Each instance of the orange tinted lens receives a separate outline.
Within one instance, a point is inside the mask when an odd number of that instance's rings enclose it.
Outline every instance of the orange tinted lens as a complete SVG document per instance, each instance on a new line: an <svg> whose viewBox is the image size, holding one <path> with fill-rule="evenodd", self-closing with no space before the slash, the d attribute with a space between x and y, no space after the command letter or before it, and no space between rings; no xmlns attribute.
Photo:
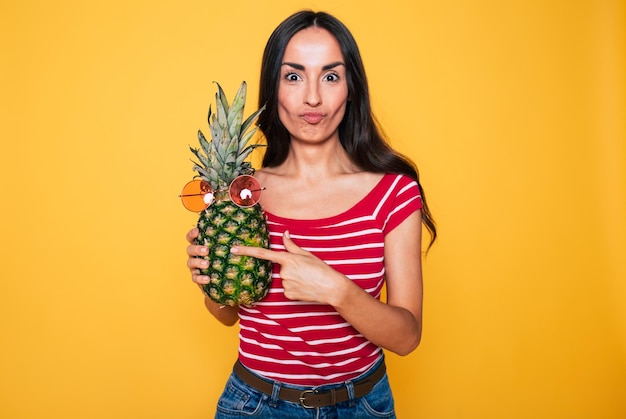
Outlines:
<svg viewBox="0 0 626 419"><path fill-rule="evenodd" d="M201 212L209 206L211 202L205 202L205 196L211 193L211 189L207 182L198 179L188 182L184 187L181 196L181 200L184 207L190 211L197 212Z"/></svg>
<svg viewBox="0 0 626 419"><path fill-rule="evenodd" d="M262 188L258 180L252 176L246 175L242 175L233 180L229 188L229 193L232 201L239 206L244 208L253 206L260 200Z"/></svg>

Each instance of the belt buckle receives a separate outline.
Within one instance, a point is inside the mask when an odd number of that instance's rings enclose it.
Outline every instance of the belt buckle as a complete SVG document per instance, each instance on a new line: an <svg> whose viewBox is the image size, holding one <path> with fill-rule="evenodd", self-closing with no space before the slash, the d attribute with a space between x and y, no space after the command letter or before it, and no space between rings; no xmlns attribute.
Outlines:
<svg viewBox="0 0 626 419"><path fill-rule="evenodd" d="M307 409L312 409L316 407L305 404L306 398L306 394L316 394L319 392L316 388L312 390L305 390L300 393L299 397L299 401L301 406Z"/></svg>

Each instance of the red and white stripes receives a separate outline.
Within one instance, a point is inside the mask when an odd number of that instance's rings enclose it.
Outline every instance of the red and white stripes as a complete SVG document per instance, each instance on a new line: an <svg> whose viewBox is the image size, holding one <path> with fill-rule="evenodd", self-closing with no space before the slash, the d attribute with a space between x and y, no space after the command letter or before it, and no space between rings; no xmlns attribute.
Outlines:
<svg viewBox="0 0 626 419"><path fill-rule="evenodd" d="M240 308L240 339L239 358L244 365L258 374L270 379L298 385L314 386L350 380L370 368L382 355L382 350L363 337L330 306L321 304L288 300L284 295L279 271L281 267L274 265L272 288L266 298L252 306ZM346 276L375 298L379 298L384 284L384 236L422 206L418 183L405 175L386 174L368 195L348 211L333 217L317 220L294 220L267 214L271 240L271 250L283 251L282 234L288 229L293 242L315 255Z"/></svg>

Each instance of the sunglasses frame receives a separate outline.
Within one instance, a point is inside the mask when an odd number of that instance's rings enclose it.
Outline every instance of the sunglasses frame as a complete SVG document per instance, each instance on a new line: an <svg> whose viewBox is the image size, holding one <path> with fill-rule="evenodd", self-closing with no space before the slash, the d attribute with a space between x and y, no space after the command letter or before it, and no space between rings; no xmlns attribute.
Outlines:
<svg viewBox="0 0 626 419"><path fill-rule="evenodd" d="M241 208L251 208L259 202L261 195L261 191L266 188L262 187L257 179L250 175L240 175L233 179L229 185L228 191L218 189L217 191L212 190L208 182L202 179L194 179L188 182L183 188L183 192L179 196L184 207L191 212L201 212L205 210L216 201L215 195L223 195L227 192L230 199L234 204ZM184 198L202 197L203 205L192 205L189 201ZM199 193L185 193L185 190L190 189L190 185L198 184Z"/></svg>

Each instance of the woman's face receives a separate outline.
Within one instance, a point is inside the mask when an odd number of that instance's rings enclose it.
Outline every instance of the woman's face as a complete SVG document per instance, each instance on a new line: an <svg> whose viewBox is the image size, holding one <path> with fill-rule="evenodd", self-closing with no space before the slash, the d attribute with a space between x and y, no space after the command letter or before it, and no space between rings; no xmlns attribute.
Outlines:
<svg viewBox="0 0 626 419"><path fill-rule="evenodd" d="M344 116L348 94L345 63L338 42L327 30L315 27L311 27L295 33L287 45L282 62L278 93L278 112L280 120L290 134L292 141L301 141L311 143L319 143L330 139L338 140L338 127Z"/></svg>

